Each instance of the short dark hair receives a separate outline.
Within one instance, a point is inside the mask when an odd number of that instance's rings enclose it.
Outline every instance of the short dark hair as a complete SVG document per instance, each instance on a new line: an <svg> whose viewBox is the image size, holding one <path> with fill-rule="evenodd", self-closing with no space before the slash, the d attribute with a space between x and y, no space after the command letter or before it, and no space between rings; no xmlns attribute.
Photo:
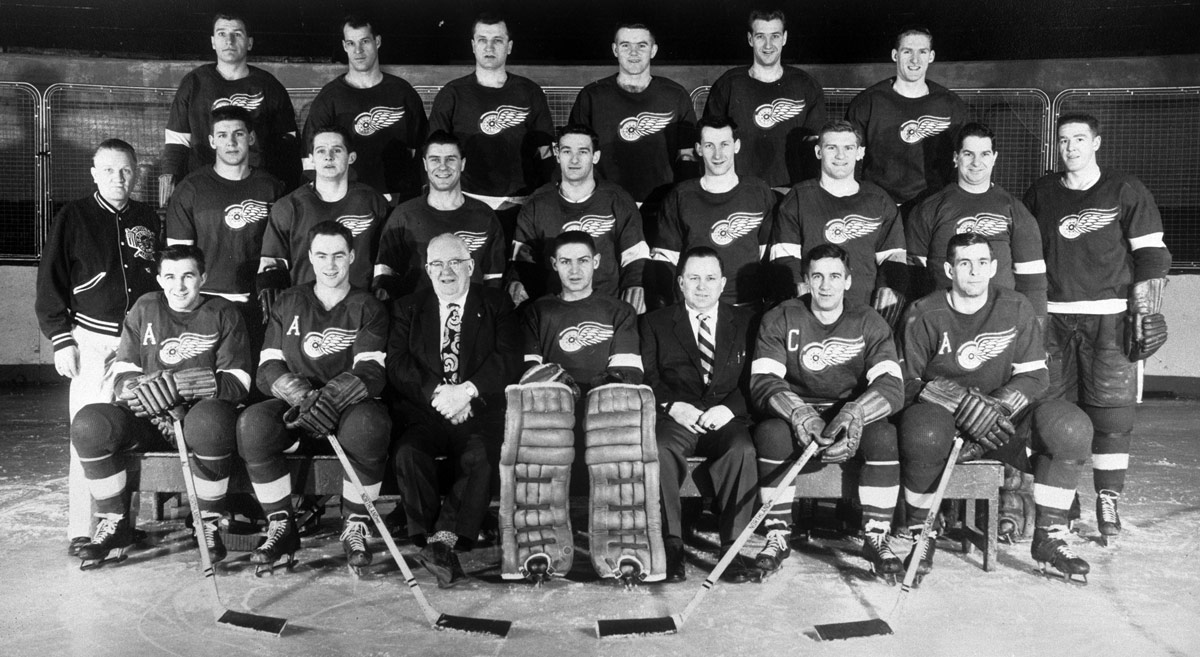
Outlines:
<svg viewBox="0 0 1200 657"><path fill-rule="evenodd" d="M985 124L978 122L971 122L964 125L957 133L955 137L954 148L956 152L962 149L965 139L969 137L988 138L991 142L991 150L996 152L996 140L994 131Z"/></svg>
<svg viewBox="0 0 1200 657"><path fill-rule="evenodd" d="M556 144L560 143L562 138L571 134L577 134L586 136L591 139L593 150L600 151L600 143L598 134L591 128L585 124L577 123L571 123L564 126L560 129L558 137L555 142Z"/></svg>
<svg viewBox="0 0 1200 657"><path fill-rule="evenodd" d="M341 28L344 38L344 31L347 26L353 29L369 28L372 37L377 37L381 35L369 17L361 13L354 12L346 15L343 19L341 24Z"/></svg>
<svg viewBox="0 0 1200 657"><path fill-rule="evenodd" d="M864 138L861 130L848 121L841 119L836 119L827 122L819 129L817 143L819 146L825 134L832 133L851 133L855 135L859 147L863 144Z"/></svg>
<svg viewBox="0 0 1200 657"><path fill-rule="evenodd" d="M900 30L895 39L894 49L899 49L902 41L905 37L915 35L921 35L928 38L930 45L930 49L933 49L933 36L931 30L927 27L923 25L909 25Z"/></svg>
<svg viewBox="0 0 1200 657"><path fill-rule="evenodd" d="M135 163L137 160L137 155L134 147L124 140L117 138L108 138L101 142L94 151L93 156L103 150L112 150L126 153Z"/></svg>
<svg viewBox="0 0 1200 657"><path fill-rule="evenodd" d="M339 125L328 124L317 128L310 133L306 139L305 145L307 154L311 154L314 147L315 137L321 134L332 133L340 135L343 139L344 144L347 148L349 152L354 152L354 146L351 135L348 130Z"/></svg>
<svg viewBox="0 0 1200 657"><path fill-rule="evenodd" d="M237 21L241 23L247 35L250 36L250 28L249 23L242 13L225 9L214 14L211 22L210 31L215 31L216 23L221 20Z"/></svg>
<svg viewBox="0 0 1200 657"><path fill-rule="evenodd" d="M830 243L823 243L814 247L803 256L802 263L802 268L805 274L808 273L812 263L818 260L827 259L835 259L839 260L843 263L848 274L851 273L850 257L847 251L838 245Z"/></svg>
<svg viewBox="0 0 1200 657"><path fill-rule="evenodd" d="M573 244L581 244L587 246L594 257L598 252L593 238L589 233L579 230L566 231L561 233L552 240L550 252L552 257L556 257L560 248L566 245Z"/></svg>
<svg viewBox="0 0 1200 657"><path fill-rule="evenodd" d="M747 23L748 33L753 34L753 22L758 21L769 22L775 20L780 20L783 29L786 33L787 27L786 14L780 9L773 9L769 10L761 9L755 9L750 12Z"/></svg>
<svg viewBox="0 0 1200 657"><path fill-rule="evenodd" d="M350 251L354 251L354 246L353 235L349 228L339 222L331 220L327 220L318 223L309 230L306 238L307 250L311 250L314 239L318 236L341 236L345 241Z"/></svg>
<svg viewBox="0 0 1200 657"><path fill-rule="evenodd" d="M946 262L953 263L954 257L958 249L980 244L986 245L989 250L989 255L993 255L991 244L987 237L981 234L973 232L957 233L949 239L946 249Z"/></svg>
<svg viewBox="0 0 1200 657"><path fill-rule="evenodd" d="M166 261L178 261L187 259L191 259L196 263L199 274L204 274L206 270L205 256L203 252L199 247L189 244L174 244L166 247L159 252L157 267L157 271L161 272L162 263Z"/></svg>
<svg viewBox="0 0 1200 657"><path fill-rule="evenodd" d="M461 157L463 150L461 140L454 134L442 129L439 129L432 132L427 138L421 148L421 156L424 157L427 153L430 146L435 145L454 145L458 150Z"/></svg>
<svg viewBox="0 0 1200 657"><path fill-rule="evenodd" d="M616 26L613 32L614 43L616 43L616 36L619 31L623 29L638 30L646 30L650 35L651 43L655 43L656 39L654 34L650 27L641 22L619 22Z"/></svg>
<svg viewBox="0 0 1200 657"><path fill-rule="evenodd" d="M211 121L209 133L211 135L217 123L223 121L241 121L248 132L253 132L254 128L252 114L246 109L239 106L230 104L217 107L211 111Z"/></svg>
<svg viewBox="0 0 1200 657"><path fill-rule="evenodd" d="M493 12L484 12L477 15L472 24L472 35L477 26L481 24L486 25L493 25L504 24L507 35L511 40L512 36L512 31L507 21L503 15Z"/></svg>
<svg viewBox="0 0 1200 657"><path fill-rule="evenodd" d="M730 128L736 138L738 131L738 127L735 121L731 117L724 115L711 115L701 118L696 124L696 132L698 139L701 132L704 128L719 129Z"/></svg>
<svg viewBox="0 0 1200 657"><path fill-rule="evenodd" d="M710 246L697 246L689 249L680 257L677 268L680 276L690 260L698 258L715 258L718 263L721 274L724 277L724 261L718 252Z"/></svg>
<svg viewBox="0 0 1200 657"><path fill-rule="evenodd" d="M1086 113L1077 112L1064 114L1059 117L1056 122L1056 131L1066 124L1075 123L1079 123L1086 124L1094 136L1100 136L1100 122L1094 115Z"/></svg>

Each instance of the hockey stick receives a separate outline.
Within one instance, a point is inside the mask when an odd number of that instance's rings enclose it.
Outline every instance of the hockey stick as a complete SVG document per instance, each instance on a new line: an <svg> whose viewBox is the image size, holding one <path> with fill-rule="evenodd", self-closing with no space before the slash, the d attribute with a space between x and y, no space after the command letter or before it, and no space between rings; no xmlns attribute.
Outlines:
<svg viewBox="0 0 1200 657"><path fill-rule="evenodd" d="M691 599L682 613L671 616L635 619L601 619L596 622L596 630L598 638L617 636L667 634L678 632L739 552L749 537L758 527L775 505L785 501L789 493L787 485L795 479L801 470L821 447L815 441L810 443L781 479L781 484L775 496L766 501L726 552L697 592Z"/></svg>
<svg viewBox="0 0 1200 657"><path fill-rule="evenodd" d="M204 577L211 583L211 592L214 614L218 624L281 636L287 623L287 619L230 610L224 607L221 600L207 543L187 446L185 442L181 418L182 409L174 409L168 413L172 421L175 438L199 549Z"/></svg>
<svg viewBox="0 0 1200 657"><path fill-rule="evenodd" d="M511 621L476 618L443 614L434 609L425 597L378 511L373 503L368 497L365 489L336 436L331 433L327 436L346 474L387 546L424 615L434 629L448 629L506 637L512 625Z"/></svg>
<svg viewBox="0 0 1200 657"><path fill-rule="evenodd" d="M880 618L868 620L816 625L814 627L818 640L842 639L892 634L893 630L887 622ZM930 508L921 530L922 537L929 535L938 517L940 506L964 442L961 436L956 436L950 453L932 500ZM905 576L896 600L888 617L892 622L898 620L904 604L915 580L926 542L923 538L915 544Z"/></svg>

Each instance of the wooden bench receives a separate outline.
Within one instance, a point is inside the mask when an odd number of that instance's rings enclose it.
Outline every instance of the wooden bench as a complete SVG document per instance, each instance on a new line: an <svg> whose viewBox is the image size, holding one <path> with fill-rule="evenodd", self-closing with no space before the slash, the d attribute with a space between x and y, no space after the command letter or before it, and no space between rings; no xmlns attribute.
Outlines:
<svg viewBox="0 0 1200 657"><path fill-rule="evenodd" d="M985 571L994 570L996 560L999 505L999 490L1003 481L1004 467L999 461L980 460L957 465L945 495L946 500L963 500L961 519L964 530L962 549L969 556L976 547L982 552L982 566ZM854 461L844 464L805 469L796 481L796 499L856 499L860 465ZM320 496L341 495L343 470L335 456L287 456L295 493ZM178 456L175 452L150 452L140 455L140 473L135 466L130 473L131 482L140 492L154 494L154 500L161 494L185 492ZM705 475L692 476L703 459L690 459L688 477L680 491L683 497L701 497L703 488L711 489L711 484L705 485ZM252 493L248 476L239 461L231 476L229 493ZM382 495L395 497L398 493L392 477L385 477ZM156 520L161 507L155 504Z"/></svg>

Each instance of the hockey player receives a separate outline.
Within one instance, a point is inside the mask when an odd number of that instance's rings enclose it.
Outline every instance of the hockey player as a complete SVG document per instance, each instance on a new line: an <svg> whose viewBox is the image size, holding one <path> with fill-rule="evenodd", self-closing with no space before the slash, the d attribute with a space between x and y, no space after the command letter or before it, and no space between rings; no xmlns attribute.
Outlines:
<svg viewBox="0 0 1200 657"><path fill-rule="evenodd" d="M205 253L210 267L201 293L221 297L235 303L250 333L252 350L261 347L264 323L260 305L255 298L255 280L270 208L283 193L283 182L261 169L249 165L250 151L256 140L250 113L242 107L230 105L213 110L209 143L215 154L214 164L196 169L176 187L165 217L167 245L184 244L196 245Z"/></svg>
<svg viewBox="0 0 1200 657"><path fill-rule="evenodd" d="M84 405L112 401L113 389L109 367L118 346L122 323L127 311L142 294L156 289L154 262L160 243L161 223L153 209L130 198L137 174L137 157L131 145L119 139L107 139L95 150L91 174L97 190L90 195L64 205L50 226L38 271L35 310L41 330L53 345L55 368L59 375L70 378L69 416L72 421ZM91 504L82 466L72 445L68 479L68 555L77 556L79 548L90 540Z"/></svg>
<svg viewBox="0 0 1200 657"><path fill-rule="evenodd" d="M721 301L726 282L721 255L709 246L698 246L685 251L678 280L683 299L681 303L643 315L639 322L647 385L653 389L658 410L655 425L664 517L664 544L666 555L666 582L679 582L687 580L679 490L687 473L688 458L696 454L705 457L720 511L719 537L723 553L735 540L749 522L757 476L750 415L744 391L747 382L753 310L735 307ZM749 571L739 558L723 574L728 581L748 581Z"/></svg>
<svg viewBox="0 0 1200 657"><path fill-rule="evenodd" d="M864 461L857 492L863 509L864 537L861 554L877 575L894 579L902 567L888 540L899 488L900 469L895 428L885 419L903 405L901 371L892 334L880 316L868 307L845 303L845 294L853 282L849 252L835 244L820 244L808 252L803 259L806 281L812 293L779 304L762 318L751 368L750 393L754 405L769 418L760 422L754 430L761 500L773 499L781 486L794 492L794 482L780 481L791 460L813 441L825 446L821 459L826 463L841 463L855 457ZM765 520L767 543L755 561L764 577L778 571L790 554L791 493L785 502L774 506Z"/></svg>
<svg viewBox="0 0 1200 657"><path fill-rule="evenodd" d="M552 149L554 127L546 97L540 86L528 78L508 72L506 64L513 47L508 24L499 16L484 13L474 22L471 44L476 66L473 73L449 82L437 93L430 114L430 130L445 130L462 139L463 156L473 164L465 173L463 188L465 193L484 202L497 211L505 230L506 241L511 240L518 210L527 195L550 178L553 170Z"/></svg>
<svg viewBox="0 0 1200 657"><path fill-rule="evenodd" d="M472 282L500 288L506 262L507 243L495 212L484 203L462 193L461 176L466 164L459 138L444 131L435 131L425 143L422 161L429 181L427 195L403 203L392 211L383 229L375 269L374 287L381 298L398 298L430 285L430 278L421 274L426 264L426 246L434 236L450 232L461 238L468 247L473 264Z"/></svg>
<svg viewBox="0 0 1200 657"><path fill-rule="evenodd" d="M639 23L620 24L615 33L611 49L618 62L618 73L585 85L576 98L568 123L586 125L600 137L597 149L606 155L597 164L598 179L614 183L627 191L640 205L654 195L660 197L675 180L678 163L694 161L692 145L695 140L695 111L688 92L676 82L664 77L651 75L651 63L658 50L654 36L648 27Z"/></svg>
<svg viewBox="0 0 1200 657"><path fill-rule="evenodd" d="M737 156L737 167L743 176L759 177L783 195L791 185L813 176L817 167L807 155L807 144L815 142L818 128L827 121L824 94L819 83L803 70L782 64L782 51L787 42L786 17L782 11L754 10L749 14L747 40L753 52L752 65L730 69L711 86L703 117L730 117L740 128L743 147Z"/></svg>
<svg viewBox="0 0 1200 657"><path fill-rule="evenodd" d="M550 244L561 232L582 231L592 236L598 255L594 282L589 276L589 283L599 295L618 296L634 307L639 314L646 311L642 278L644 266L649 257L649 249L644 239L641 214L630 195L614 183L596 180L593 169L601 156L597 135L587 126L569 125L564 127L555 146L555 152L561 172L561 181L543 186L527 202L521 210L513 243L512 261L520 279L509 284L509 293L516 305L545 291L556 292L561 274L554 278Z"/></svg>
<svg viewBox="0 0 1200 657"><path fill-rule="evenodd" d="M875 183L887 191L905 216L914 204L926 195L939 190L955 179L951 166L954 133L968 120L969 112L964 102L953 92L927 78L928 67L935 59L931 32L922 26L902 30L890 54L896 65L896 76L879 82L859 93L848 106L846 118L863 136L867 150L862 171L862 179Z"/></svg>
<svg viewBox="0 0 1200 657"><path fill-rule="evenodd" d="M765 284L761 264L766 252L772 228L772 215L776 198L766 183L752 176L739 176L735 166L735 157L742 147L735 124L727 117L707 117L699 122L699 139L694 147L703 161L704 173L701 178L682 182L670 190L660 212L657 242L651 258L668 264L673 274L680 254L698 246L715 249L732 274L733 285L726 288L721 300L727 303L760 305L764 297Z"/></svg>
<svg viewBox="0 0 1200 657"><path fill-rule="evenodd" d="M466 241L450 232L430 239L425 267L433 286L399 300L393 307L387 359L388 378L397 394L393 404L395 423L402 427L393 460L408 522L407 533L415 544L422 546L421 559L443 587L452 585L464 577L455 550L469 550L476 540L491 498L491 473L497 458L504 427L504 389L520 373L522 354L521 335L514 307L505 292L471 282L474 265ZM443 502L434 458L438 456L450 457L454 471L453 486Z"/></svg>
<svg viewBox="0 0 1200 657"><path fill-rule="evenodd" d="M118 398L115 403L92 403L80 410L71 427L72 446L82 461L99 520L92 540L78 550L85 571L111 560L120 562L133 541L127 482L127 462L130 452L172 448L180 438L196 453L192 464L203 527L194 528L198 540L205 540L213 563L222 560L227 553L218 533L233 459L236 405L246 397L250 380L250 363L248 339L243 320L233 305L224 299L201 295L206 269L203 252L191 245L167 246L159 259L157 281L163 291L143 294L127 315L112 370ZM180 413L184 436L175 436L170 412Z"/></svg>
<svg viewBox="0 0 1200 657"><path fill-rule="evenodd" d="M352 248L358 255L350 265L349 284L367 290L372 283L373 263L377 253L380 232L387 215L387 201L367 184L349 181L349 167L356 159L348 133L336 125L316 129L308 141L308 150L316 166L316 179L282 198L273 206L264 238L256 285L265 316L270 314L271 304L282 289L311 282L316 278L314 269L306 255L309 244L309 231L316 225L325 221L334 221L347 227L353 237Z"/></svg>
<svg viewBox="0 0 1200 657"><path fill-rule="evenodd" d="M338 125L352 135L351 149L357 156L351 167L359 182L365 183L391 201L403 201L418 196L421 187L420 170L414 156L428 129L428 121L422 100L412 85L402 78L383 72L380 66L379 55L382 39L375 24L364 16L350 15L343 20L341 28L342 45L347 57L348 70L324 86L311 104L304 128L306 137L319 128L329 125ZM307 168L312 168L313 162L307 162Z"/></svg>
<svg viewBox="0 0 1200 657"><path fill-rule="evenodd" d="M907 518L915 540L924 543L922 552L915 546L912 554L922 553L917 573L922 576L930 572L937 532L924 535L920 532L956 433L967 441L958 460L992 457L1034 475L1035 525L1031 554L1045 572L1047 563L1068 579L1087 575L1090 566L1068 546L1067 518L1077 479L1086 457L1092 425L1085 413L1061 400L1043 400L1048 380L1041 327L1035 322L1032 306L1024 295L991 284L997 267L988 238L976 233L961 233L949 239L943 271L952 283L949 291L937 291L911 304L906 316L903 343L906 400L911 404L900 418L900 447Z"/></svg>
<svg viewBox="0 0 1200 657"><path fill-rule="evenodd" d="M186 75L181 82L171 106L166 128L163 168L159 176L159 206L166 206L175 185L189 173L214 162L214 147L209 143L211 111L219 107L233 105L249 110L255 129L255 140L251 147L250 165L263 168L284 182L288 190L299 183L300 158L295 112L287 91L275 77L263 69L248 65L248 54L254 43L244 17L223 11L215 16L212 23L211 45L217 56L216 63L202 65Z"/></svg>
<svg viewBox="0 0 1200 657"><path fill-rule="evenodd" d="M271 310L256 380L259 390L272 399L248 407L237 420L237 445L257 497L269 522L266 541L250 555L259 575L282 563L291 566L300 543L293 516L291 479L284 455L298 451L315 452L329 434L336 434L371 499L378 496L387 454L391 425L386 408L377 399L385 384L384 356L388 327L387 309L367 291L350 285L349 276L356 254L351 230L338 222L322 221L308 231L308 258L317 280L285 290ZM366 543L370 521L364 504L348 478L343 478L343 547L351 570L359 574L373 559Z"/></svg>
<svg viewBox="0 0 1200 657"><path fill-rule="evenodd" d="M1095 157L1101 143L1099 122L1091 115L1068 114L1057 119L1058 149L1065 170L1037 180L1024 199L1039 223L1047 270L1050 323L1046 342L1050 367L1050 396L1078 403L1091 419L1095 430L1091 445L1098 528L1105 540L1121 532L1118 502L1124 488L1132 436L1137 383L1136 363L1153 355L1167 340L1167 326L1162 311L1162 295L1172 257L1164 244L1162 220L1150 191L1132 175L1101 169Z"/></svg>
<svg viewBox="0 0 1200 657"><path fill-rule="evenodd" d="M871 182L855 180L855 165L865 157L861 132L847 121L833 121L821 127L815 151L821 170L819 179L802 182L791 189L776 210L775 233L772 239L771 258L791 270L798 296L806 293L803 256L821 244L835 244L849 253L849 267L861 283L846 290L847 301L853 305L872 305L893 326L898 322L904 303L908 281L903 227L895 205L883 190Z"/></svg>

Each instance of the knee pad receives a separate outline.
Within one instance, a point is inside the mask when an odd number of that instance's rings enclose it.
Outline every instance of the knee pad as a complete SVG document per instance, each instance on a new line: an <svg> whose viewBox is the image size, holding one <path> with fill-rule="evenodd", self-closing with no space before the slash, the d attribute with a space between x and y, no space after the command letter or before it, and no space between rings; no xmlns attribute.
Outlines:
<svg viewBox="0 0 1200 657"><path fill-rule="evenodd" d="M238 453L248 465L261 463L283 453L297 441L291 437L282 420L282 415L289 406L280 400L269 400L248 407L239 416L236 423L236 436Z"/></svg>
<svg viewBox="0 0 1200 657"><path fill-rule="evenodd" d="M1087 405L1082 408L1090 419L1095 432L1109 434L1121 434L1132 433L1134 424L1135 408L1131 406L1111 407L1100 407Z"/></svg>
<svg viewBox="0 0 1200 657"><path fill-rule="evenodd" d="M897 461L899 457L899 447L896 428L885 419L867 424L864 428L858 453L863 460L870 461Z"/></svg>
<svg viewBox="0 0 1200 657"><path fill-rule="evenodd" d="M761 421L755 426L753 434L753 442L757 457L774 461L785 461L795 450L795 442L789 422L776 418L772 418Z"/></svg>
<svg viewBox="0 0 1200 657"><path fill-rule="evenodd" d="M391 420L384 405L374 400L366 400L351 405L345 409L340 418L337 435L343 446L354 456L356 461L382 464L386 459L391 436Z"/></svg>
<svg viewBox="0 0 1200 657"><path fill-rule="evenodd" d="M133 416L125 410L113 404L88 404L77 412L70 428L70 439L77 453L81 458L88 459L115 452L122 438L126 435Z"/></svg>
<svg viewBox="0 0 1200 657"><path fill-rule="evenodd" d="M207 399L197 402L187 413L183 421L185 442L197 455L214 457L232 454L236 448L236 427L237 411L233 404L222 400Z"/></svg>
<svg viewBox="0 0 1200 657"><path fill-rule="evenodd" d="M571 570L574 550L568 510L570 471L574 456L575 396L565 384L553 382L511 385L506 388L507 409L504 440L501 448L499 472L501 492L499 518L502 547L501 576L505 579L533 578L538 581L547 576L562 576Z"/></svg>
<svg viewBox="0 0 1200 657"><path fill-rule="evenodd" d="M596 387L588 393L585 426L586 451L585 458L590 473L590 549L593 566L602 578L632 578L638 581L660 581L665 578L666 570L662 533L658 459L654 428L656 415L652 390L647 385L610 384Z"/></svg>
<svg viewBox="0 0 1200 657"><path fill-rule="evenodd" d="M1092 447L1093 425L1087 414L1075 404L1061 400L1049 400L1037 404L1032 413L1032 428L1036 439L1055 459L1072 460L1087 459Z"/></svg>
<svg viewBox="0 0 1200 657"><path fill-rule="evenodd" d="M944 460L948 453L955 434L954 415L934 403L917 403L906 409L900 418L899 431L899 451L904 462L923 463L930 463Z"/></svg>

